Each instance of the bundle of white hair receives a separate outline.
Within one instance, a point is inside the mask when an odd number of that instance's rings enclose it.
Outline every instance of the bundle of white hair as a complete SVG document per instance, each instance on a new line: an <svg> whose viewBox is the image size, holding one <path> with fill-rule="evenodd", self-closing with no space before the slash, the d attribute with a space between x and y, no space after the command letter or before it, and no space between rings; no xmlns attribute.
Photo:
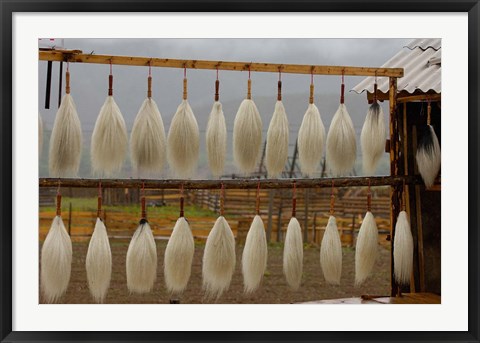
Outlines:
<svg viewBox="0 0 480 343"><path fill-rule="evenodd" d="M341 103L332 120L327 137L326 144L326 158L327 164L334 175L344 175L350 173L354 166L356 155L356 135L353 123L347 111L345 104Z"/></svg>
<svg viewBox="0 0 480 343"><path fill-rule="evenodd" d="M248 83L248 89L247 98L242 101L235 117L233 131L233 145L234 159L235 163L242 173L248 174L254 171L261 154L262 136L262 121L258 110L254 102L251 98L251 81L249 78Z"/></svg>
<svg viewBox="0 0 480 343"><path fill-rule="evenodd" d="M303 267L303 244L302 233L300 224L296 218L292 217L288 225L284 244L283 265L283 271L288 284L293 290L297 290L300 286L302 277Z"/></svg>
<svg viewBox="0 0 480 343"><path fill-rule="evenodd" d="M156 279L157 263L157 252L155 240L152 231L148 222L145 218L142 218L131 240L127 251L126 262L127 287L130 292L135 293L146 293L152 290Z"/></svg>
<svg viewBox="0 0 480 343"><path fill-rule="evenodd" d="M310 102L306 112L304 115L298 134L297 142L300 166L302 173L309 177L313 177L322 159L325 142L325 128L319 111L313 101L314 87L313 82L310 86Z"/></svg>
<svg viewBox="0 0 480 343"><path fill-rule="evenodd" d="M166 156L166 139L164 126L161 114L156 103L151 97L151 87L152 77L148 76L148 89L147 96L139 110L136 117L132 128L130 140L130 150L132 163L139 176L147 176L160 174L164 167Z"/></svg>
<svg viewBox="0 0 480 343"><path fill-rule="evenodd" d="M109 93L98 115L93 132L91 142L91 158L92 168L94 173L100 175L110 176L119 171L121 168L125 159L128 147L128 136L125 122L122 114L114 99L112 86L113 76L109 74Z"/></svg>
<svg viewBox="0 0 480 343"><path fill-rule="evenodd" d="M375 264L378 252L378 229L373 214L368 210L362 222L358 235L356 244L355 261L355 283L357 286L362 284L368 277L371 273Z"/></svg>
<svg viewBox="0 0 480 343"><path fill-rule="evenodd" d="M72 258L72 246L71 239L64 225L64 224L57 207L57 215L53 220L52 224L43 244L41 254L41 266L40 275L42 292L47 303L52 303L57 301L67 290L70 278Z"/></svg>
<svg viewBox="0 0 480 343"><path fill-rule="evenodd" d="M413 264L414 244L410 226L406 211L401 211L398 216L395 228L394 247L393 255L394 259L394 273L397 283L406 285L410 283L410 279L413 268Z"/></svg>
<svg viewBox="0 0 480 343"><path fill-rule="evenodd" d="M242 256L242 271L244 283L244 289L245 293L252 293L259 287L264 275L266 269L268 252L267 243L264 225L260 215L257 214L254 218L247 234L246 240Z"/></svg>
<svg viewBox="0 0 480 343"><path fill-rule="evenodd" d="M427 188L430 188L433 184L440 170L441 158L441 153L438 138L432 125L431 124L431 106L429 101L427 109L427 126L425 130L423 130L423 134L417 146L416 159L418 169Z"/></svg>
<svg viewBox="0 0 480 343"><path fill-rule="evenodd" d="M49 154L49 172L51 177L57 177L76 176L79 168L82 149L82 134L81 125L73 99L70 93L70 74L67 70L66 77L66 93L63 97L59 108L56 115L50 139Z"/></svg>
<svg viewBox="0 0 480 343"><path fill-rule="evenodd" d="M362 128L360 140L361 140L362 156L362 162L364 174L369 175L374 174L380 159L385 151L385 143L386 131L384 119L384 114L382 108L375 100L368 110L366 118Z"/></svg>
<svg viewBox="0 0 480 343"><path fill-rule="evenodd" d="M222 109L222 105L219 101L219 96L218 92L219 86L219 80L216 80L215 87L216 91L215 96L215 101L208 120L206 134L206 144L209 167L214 177L218 178L223 174L224 169L227 145L227 129L224 114Z"/></svg>
<svg viewBox="0 0 480 343"><path fill-rule="evenodd" d="M282 102L281 93L281 80L278 83L278 94L274 112L267 131L266 152L266 166L269 178L275 178L280 176L284 168L288 158L289 130L289 124L286 112Z"/></svg>
<svg viewBox="0 0 480 343"><path fill-rule="evenodd" d="M171 168L176 175L181 178L190 178L193 174L197 166L199 154L199 129L197 121L191 108L187 100L187 80L185 77L184 82L184 88L183 99L172 119L167 138L167 158Z"/></svg>
<svg viewBox="0 0 480 343"><path fill-rule="evenodd" d="M96 302L103 303L107 293L110 284L112 269L112 256L108 237L106 227L103 221L98 216L92 236L89 243L86 258L86 270L89 289L92 296Z"/></svg>
<svg viewBox="0 0 480 343"><path fill-rule="evenodd" d="M214 225L207 238L203 258L202 272L203 276L203 286L205 290L205 294L207 299L211 298L218 299L224 291L228 290L234 271L236 263L235 248L235 239L232 231L224 216L219 216Z"/></svg>
<svg viewBox="0 0 480 343"><path fill-rule="evenodd" d="M181 293L187 286L191 273L191 269L195 247L192 233L187 221L182 215L177 221L166 247L164 261L164 269L165 281L167 289L170 293Z"/></svg>
<svg viewBox="0 0 480 343"><path fill-rule="evenodd" d="M320 261L324 277L327 283L336 285L340 284L342 269L342 245L336 222L336 218L332 215L330 215L324 235L321 243L320 252Z"/></svg>

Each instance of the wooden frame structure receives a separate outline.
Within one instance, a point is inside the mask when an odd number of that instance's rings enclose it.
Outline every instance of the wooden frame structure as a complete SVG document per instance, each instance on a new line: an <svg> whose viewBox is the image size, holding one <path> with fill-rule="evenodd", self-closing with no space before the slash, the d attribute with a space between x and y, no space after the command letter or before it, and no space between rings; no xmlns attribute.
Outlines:
<svg viewBox="0 0 480 343"><path fill-rule="evenodd" d="M390 138L387 145L390 156L390 177L363 177L323 179L259 179L211 180L135 180L129 179L101 180L103 187L109 188L142 187L150 188L177 189L181 186L194 189L212 189L219 188L222 181L227 188L256 188L259 182L262 188L275 189L292 187L294 181L297 187L331 187L333 181L336 187L390 185L391 189L391 226L390 230L391 244L391 296L399 295L399 288L393 276L393 244L395 233L395 225L400 210L400 199L403 191L402 184L417 184L421 182L418 177L399 176L400 133L397 112L397 79L403 76L403 68L381 68L342 66L308 65L218 61L197 60L166 59L146 57L85 54L80 50L65 50L39 49L39 60L79 63L104 64L171 68L267 72L276 72L298 74L368 76L389 77L389 90L388 94L390 118ZM96 179L66 179L40 178L39 187L55 187L59 185L71 187L85 187L92 188L97 187L100 180Z"/></svg>

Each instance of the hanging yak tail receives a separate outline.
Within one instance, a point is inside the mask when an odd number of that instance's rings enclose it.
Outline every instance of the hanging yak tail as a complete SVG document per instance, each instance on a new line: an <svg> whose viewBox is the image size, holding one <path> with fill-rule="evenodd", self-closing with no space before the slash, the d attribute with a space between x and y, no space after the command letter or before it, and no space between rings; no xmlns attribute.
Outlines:
<svg viewBox="0 0 480 343"><path fill-rule="evenodd" d="M208 236L204 250L202 271L203 275L203 286L206 292L206 298L211 299L218 299L229 287L234 271L236 263L235 250L235 239L232 231L224 216L219 216Z"/></svg>
<svg viewBox="0 0 480 343"><path fill-rule="evenodd" d="M320 255L320 260L325 280L330 284L339 285L342 271L342 248L341 241L336 222L336 218L334 216L330 216L328 222L321 244Z"/></svg>
<svg viewBox="0 0 480 343"><path fill-rule="evenodd" d="M385 151L385 143L386 131L383 111L381 107L378 103L373 103L369 109L362 129L361 136L362 160L363 170L365 175L370 175L374 174L378 163Z"/></svg>
<svg viewBox="0 0 480 343"><path fill-rule="evenodd" d="M49 154L49 173L51 177L58 177L75 176L79 169L82 146L82 134L81 125L73 99L70 94L65 94L56 115L50 139Z"/></svg>
<svg viewBox="0 0 480 343"><path fill-rule="evenodd" d="M300 286L302 277L303 267L303 247L302 232L300 224L296 218L292 217L288 225L284 246L283 263L283 270L288 284L293 290L297 290Z"/></svg>
<svg viewBox="0 0 480 343"><path fill-rule="evenodd" d="M406 285L410 283L410 279L413 267L413 259L414 247L413 238L407 216L406 211L400 211L395 228L394 249L394 273L397 283Z"/></svg>
<svg viewBox="0 0 480 343"><path fill-rule="evenodd" d="M206 138L206 143L209 166L213 176L217 178L221 176L224 170L227 144L227 129L224 114L222 109L222 105L219 101L215 101L207 123Z"/></svg>
<svg viewBox="0 0 480 343"><path fill-rule="evenodd" d="M182 100L181 104L179 105L171 123L167 139L167 158L171 167L176 175L177 175L181 178L190 178L193 174L197 166L199 154L199 129L197 121L191 108L187 100Z"/></svg>
<svg viewBox="0 0 480 343"><path fill-rule="evenodd" d="M96 224L88 248L86 259L86 268L88 284L90 292L96 302L103 303L105 298L111 281L112 263L112 256L108 237L105 225L101 219L97 218Z"/></svg>
<svg viewBox="0 0 480 343"><path fill-rule="evenodd" d="M372 272L377 257L378 247L378 229L373 214L368 210L362 222L357 239L356 245L355 264L355 283L357 286L362 284Z"/></svg>
<svg viewBox="0 0 480 343"><path fill-rule="evenodd" d="M157 105L153 99L147 97L144 101L135 119L131 133L130 146L132 164L140 176L147 175L158 175L163 170L166 158L166 139L163 121Z"/></svg>
<svg viewBox="0 0 480 343"><path fill-rule="evenodd" d="M267 257L268 253L266 237L263 221L259 215L256 215L247 234L246 240L242 257L242 271L244 282L244 289L245 293L250 293L255 291L259 286L265 273L267 262Z"/></svg>
<svg viewBox="0 0 480 343"><path fill-rule="evenodd" d="M307 111L304 116L299 130L297 139L298 145L299 160L302 173L310 177L314 175L322 159L325 141L325 129L318 109L314 103L308 105Z"/></svg>
<svg viewBox="0 0 480 343"><path fill-rule="evenodd" d="M167 245L165 252L164 265L165 283L166 281L167 290L171 293L181 293L187 286L191 273L191 269L195 247L192 233L188 223L184 217L180 217L177 221Z"/></svg>
<svg viewBox="0 0 480 343"><path fill-rule="evenodd" d="M354 166L356 155L356 135L352 120L349 115L345 104L340 104L338 109L334 116L327 136L326 145L326 158L331 170L334 175L344 175L350 173Z"/></svg>
<svg viewBox="0 0 480 343"><path fill-rule="evenodd" d="M267 133L266 152L266 167L270 178L275 178L280 176L285 166L288 156L289 134L289 124L284 106L281 101L277 101L275 107L274 113L270 122Z"/></svg>
<svg viewBox="0 0 480 343"><path fill-rule="evenodd" d="M128 136L125 122L121 112L112 95L108 96L100 111L93 131L91 143L91 161L94 174L110 176L119 171L121 168L125 159L128 147Z"/></svg>
<svg viewBox="0 0 480 343"><path fill-rule="evenodd" d="M61 217L57 215L54 219L42 247L41 260L41 288L44 296L47 303L52 303L57 301L67 290L70 278L72 258L72 245L70 237L67 232Z"/></svg>
<svg viewBox="0 0 480 343"><path fill-rule="evenodd" d="M147 220L141 219L139 224L132 238L127 251L126 262L126 266L127 286L130 292L135 293L147 293L153 289L156 277L157 265L157 250L153 234Z"/></svg>
<svg viewBox="0 0 480 343"><path fill-rule="evenodd" d="M258 110L252 99L244 99L241 104L238 110L234 121L233 136L233 144L234 160L239 169L246 174L253 172L260 157L262 141L262 121Z"/></svg>
<svg viewBox="0 0 480 343"><path fill-rule="evenodd" d="M424 181L427 188L430 188L434 183L435 179L438 174L440 169L441 157L440 147L439 142L434 130L433 126L429 125L428 126L419 142L417 149L416 158L418 169Z"/></svg>

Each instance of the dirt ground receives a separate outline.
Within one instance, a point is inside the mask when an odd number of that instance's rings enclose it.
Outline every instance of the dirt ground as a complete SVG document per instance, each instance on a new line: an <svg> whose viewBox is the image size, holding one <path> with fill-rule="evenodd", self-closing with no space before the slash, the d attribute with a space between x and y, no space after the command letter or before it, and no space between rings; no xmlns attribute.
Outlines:
<svg viewBox="0 0 480 343"><path fill-rule="evenodd" d="M354 297L364 294L379 295L388 295L390 291L390 251L383 247L379 246L379 254L373 275L360 287L354 287L354 262L355 250L351 248L343 248L343 272L340 286L330 286L325 283L322 273L319 260L319 247L310 245L304 247L304 265L302 285L298 291L294 292L289 289L282 272L282 263L283 245L276 244L269 246L267 270L261 287L253 294L246 296L243 292L243 283L241 271L241 254L244 247L237 244L236 254L237 258L237 263L234 275L229 290L223 294L217 303L255 303L262 304L293 303L327 299ZM157 241L158 266L157 273L157 279L153 292L143 295L129 294L126 284L125 263L128 241L116 240L111 242L113 265L111 284L105 303L169 303L170 295L165 291L163 272L163 258L166 245L166 241ZM88 290L85 267L85 259L89 243L75 243L73 245L73 257L71 278L68 290L59 303L71 304L93 303ZM206 303L203 297L202 284L201 264L204 247L204 243L197 243L195 253L190 282L185 292L179 299L181 303Z"/></svg>

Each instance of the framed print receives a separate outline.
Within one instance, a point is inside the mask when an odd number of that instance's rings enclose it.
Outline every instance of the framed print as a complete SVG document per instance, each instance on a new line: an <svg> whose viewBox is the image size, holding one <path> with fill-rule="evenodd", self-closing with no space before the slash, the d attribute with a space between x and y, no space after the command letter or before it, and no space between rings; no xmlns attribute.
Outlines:
<svg viewBox="0 0 480 343"><path fill-rule="evenodd" d="M404 4L381 2L244 3L178 2L2 2L1 76L2 129L1 170L1 341L194 341L198 340L263 341L274 339L293 341L478 341L478 98L478 1Z"/></svg>

